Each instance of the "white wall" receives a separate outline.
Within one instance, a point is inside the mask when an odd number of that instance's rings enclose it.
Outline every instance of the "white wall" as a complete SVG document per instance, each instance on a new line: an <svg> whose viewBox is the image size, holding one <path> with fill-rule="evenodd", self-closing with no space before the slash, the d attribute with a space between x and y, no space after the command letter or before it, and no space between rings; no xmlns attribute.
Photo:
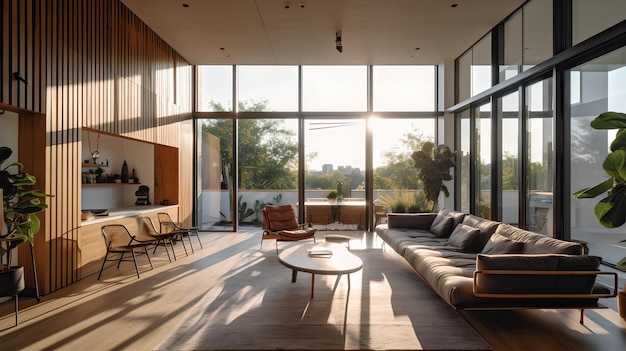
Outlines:
<svg viewBox="0 0 626 351"><path fill-rule="evenodd" d="M82 148L83 161L94 162L91 158L91 152L97 150L101 153L97 162L103 164L109 163L109 167L103 167L106 173L112 175L121 173L123 162L127 162L130 177L134 167L141 185L147 185L151 190L150 201L153 202L154 174L154 145L147 143L105 135L100 135L99 141L97 133L83 131ZM82 209L108 209L133 206L136 200L135 191L138 191L139 184L109 184L111 185L83 186L82 191Z"/></svg>

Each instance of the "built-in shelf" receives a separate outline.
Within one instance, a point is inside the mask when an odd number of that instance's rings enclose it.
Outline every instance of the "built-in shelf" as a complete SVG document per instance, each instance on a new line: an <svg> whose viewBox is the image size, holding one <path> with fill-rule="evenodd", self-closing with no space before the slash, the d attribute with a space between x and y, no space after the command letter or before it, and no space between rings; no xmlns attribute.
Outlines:
<svg viewBox="0 0 626 351"><path fill-rule="evenodd" d="M111 166L104 164L103 164L83 163L82 166L84 168L106 168Z"/></svg>
<svg viewBox="0 0 626 351"><path fill-rule="evenodd" d="M130 185L141 185L141 183L83 183L82 186L92 187L97 186L111 186Z"/></svg>

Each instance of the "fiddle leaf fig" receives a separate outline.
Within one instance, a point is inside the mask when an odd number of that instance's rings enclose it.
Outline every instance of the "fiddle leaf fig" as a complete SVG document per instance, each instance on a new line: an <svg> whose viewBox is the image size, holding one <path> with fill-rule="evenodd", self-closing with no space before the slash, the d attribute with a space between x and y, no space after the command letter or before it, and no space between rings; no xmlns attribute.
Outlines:
<svg viewBox="0 0 626 351"><path fill-rule="evenodd" d="M611 190L609 196L600 201L595 207L594 210L595 214L599 221L604 227L611 228L616 228L626 223L626 186L622 185Z"/></svg>
<svg viewBox="0 0 626 351"><path fill-rule="evenodd" d="M617 112L604 112L595 118L590 124L592 128L600 130L611 129L621 129L626 128L626 114Z"/></svg>
<svg viewBox="0 0 626 351"><path fill-rule="evenodd" d="M614 140L613 141L610 146L611 151L614 151L622 149L622 150L626 150L626 129L619 129Z"/></svg>
<svg viewBox="0 0 626 351"><path fill-rule="evenodd" d="M439 195L442 191L447 198L449 195L449 191L443 182L452 180L452 176L450 173L450 169L455 166L454 160L456 152L452 152L446 145L438 145L436 148L433 142L425 142L420 150L413 152L411 156L414 162L414 167L417 171L417 176L424 186L423 190L427 200L432 204L432 209L434 212L437 208Z"/></svg>
<svg viewBox="0 0 626 351"><path fill-rule="evenodd" d="M603 163L603 167L605 171L610 177L614 178L617 183L623 183L626 179L626 165L625 167L626 159L626 151L622 150L617 150L607 155Z"/></svg>
<svg viewBox="0 0 626 351"><path fill-rule="evenodd" d="M609 178L603 182L593 187L589 188L582 189L575 192L573 194L577 199L588 198L593 198L597 196L610 190L614 183L613 179Z"/></svg>

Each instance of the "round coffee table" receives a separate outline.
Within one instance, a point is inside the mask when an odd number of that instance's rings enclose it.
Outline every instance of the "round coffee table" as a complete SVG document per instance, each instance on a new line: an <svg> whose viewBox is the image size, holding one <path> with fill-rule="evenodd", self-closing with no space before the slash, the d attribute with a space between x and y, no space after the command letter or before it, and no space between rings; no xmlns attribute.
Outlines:
<svg viewBox="0 0 626 351"><path fill-rule="evenodd" d="M298 271L306 272L312 274L311 283L311 298L314 298L314 290L315 274L332 275L342 275L346 274L348 277L348 292L350 289L350 273L358 271L362 268L363 264L362 260L353 254L342 244L326 242L317 244L298 244L282 251L278 256L279 262L285 266L292 269L292 282L296 281ZM310 252L319 252L324 250L328 253L322 252L318 255L314 254L310 254Z"/></svg>

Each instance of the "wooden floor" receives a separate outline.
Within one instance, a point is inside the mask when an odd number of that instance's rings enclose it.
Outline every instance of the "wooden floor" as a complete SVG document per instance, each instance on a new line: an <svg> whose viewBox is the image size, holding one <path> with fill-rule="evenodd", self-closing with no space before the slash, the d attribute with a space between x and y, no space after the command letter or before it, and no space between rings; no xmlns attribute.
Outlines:
<svg viewBox="0 0 626 351"><path fill-rule="evenodd" d="M137 280L131 263L123 264L121 270L111 266L105 270L101 281L97 281L96 275L89 276L77 283L46 296L38 303L32 298L24 297L20 299L20 326L14 327L13 303L9 301L0 304L0 350L151 350L158 345L185 314L223 274L236 266L238 256L242 251L259 249L260 235L260 231L235 233L200 233L205 248L185 257L179 244L177 250L180 259L170 264L161 248L153 260L154 269L150 270L145 257L139 257L141 278ZM463 312L465 317L495 350L623 350L626 344L626 324L616 313L615 298L607 302L611 309L586 311L586 324L582 327L578 322L578 312L570 310L544 310ZM346 233L354 237L351 243L352 248L377 248L382 244L373 234L353 231ZM275 250L273 241L266 241L262 250Z"/></svg>

